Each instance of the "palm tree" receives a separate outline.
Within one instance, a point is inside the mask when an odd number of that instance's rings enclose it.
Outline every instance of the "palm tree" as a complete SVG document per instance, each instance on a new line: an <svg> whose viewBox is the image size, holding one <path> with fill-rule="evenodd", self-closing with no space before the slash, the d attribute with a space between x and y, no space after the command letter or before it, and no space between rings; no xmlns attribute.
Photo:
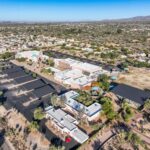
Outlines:
<svg viewBox="0 0 150 150"><path fill-rule="evenodd" d="M150 99L147 99L144 104L143 106L143 110L150 112Z"/></svg>
<svg viewBox="0 0 150 150"><path fill-rule="evenodd" d="M54 93L55 94L52 94L50 101L52 106L54 107L58 106L58 95Z"/></svg>
<svg viewBox="0 0 150 150"><path fill-rule="evenodd" d="M85 111L85 107L81 108L79 108L78 113L76 117L79 122L80 120L80 123L83 123L83 116Z"/></svg>
<svg viewBox="0 0 150 150"><path fill-rule="evenodd" d="M65 102L66 104L67 99L65 95L61 96L61 98L59 99L59 103L61 107L65 107Z"/></svg>
<svg viewBox="0 0 150 150"><path fill-rule="evenodd" d="M122 104L122 116L124 120L128 122L133 115L133 113L130 106L129 105L125 100Z"/></svg>

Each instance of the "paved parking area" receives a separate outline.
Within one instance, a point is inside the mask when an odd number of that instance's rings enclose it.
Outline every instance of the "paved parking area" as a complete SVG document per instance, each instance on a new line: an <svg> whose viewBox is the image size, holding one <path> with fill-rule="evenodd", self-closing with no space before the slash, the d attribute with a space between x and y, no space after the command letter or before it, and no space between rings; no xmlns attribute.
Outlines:
<svg viewBox="0 0 150 150"><path fill-rule="evenodd" d="M65 88L44 78L40 76L37 77L37 80L32 80L33 78L31 74L27 74L23 69L14 65L13 64L14 68L8 69L2 73L7 75L3 78L7 80L10 78L7 76L11 76L12 81L9 83L5 82L7 83L0 84L0 89L8 89L8 91L4 94L7 96L7 100L5 104L4 105L6 109L10 109L14 107L21 113L25 116L27 120L31 122L33 119L33 115L34 109L40 106L45 107L43 106L50 102L50 97L53 92L57 93L66 90ZM44 127L46 132L44 133L46 138L50 141L54 140L59 138L51 132L46 126L45 124L46 120L45 119L41 121L39 131L42 132ZM75 141L73 139L71 143L66 143L60 140L60 143L66 147L66 150L72 149L72 148L77 146L79 144ZM28 79L32 82L27 83ZM8 75L8 74L12 74L13 75Z"/></svg>

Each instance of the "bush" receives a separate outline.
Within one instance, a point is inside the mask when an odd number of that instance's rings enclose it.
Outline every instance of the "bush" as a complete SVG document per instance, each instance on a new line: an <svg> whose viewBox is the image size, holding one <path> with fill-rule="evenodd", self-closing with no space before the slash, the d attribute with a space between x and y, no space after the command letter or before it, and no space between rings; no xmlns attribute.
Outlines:
<svg viewBox="0 0 150 150"><path fill-rule="evenodd" d="M29 70L25 69L25 73L29 74L31 72Z"/></svg>
<svg viewBox="0 0 150 150"><path fill-rule="evenodd" d="M99 83L99 87L105 91L108 91L110 86L110 84L108 80L109 80L109 77L107 75L103 74L104 75L99 75L99 78L98 76L97 80Z"/></svg>
<svg viewBox="0 0 150 150"><path fill-rule="evenodd" d="M47 65L54 66L54 61L52 59L48 59L46 62Z"/></svg>
<svg viewBox="0 0 150 150"><path fill-rule="evenodd" d="M41 71L43 73L47 74L52 73L51 69L50 68L48 69L43 68Z"/></svg>
<svg viewBox="0 0 150 150"><path fill-rule="evenodd" d="M134 146L136 146L141 145L142 147L143 143L140 138L137 134L131 132L127 132L126 135L127 142L128 141Z"/></svg>
<svg viewBox="0 0 150 150"><path fill-rule="evenodd" d="M24 57L20 58L15 59L20 62L25 62L26 60L26 58L22 58Z"/></svg>
<svg viewBox="0 0 150 150"><path fill-rule="evenodd" d="M44 114L42 108L38 107L40 108L35 109L34 112L34 119L37 120L42 120L44 118Z"/></svg>
<svg viewBox="0 0 150 150"><path fill-rule="evenodd" d="M39 129L39 125L38 125L37 121L32 121L28 127L28 131L30 132L35 130L38 129Z"/></svg>
<svg viewBox="0 0 150 150"><path fill-rule="evenodd" d="M12 57L13 55L14 57L14 53L8 52L5 53L0 55L0 59L8 59Z"/></svg>
<svg viewBox="0 0 150 150"><path fill-rule="evenodd" d="M112 120L116 118L117 115L115 111L114 110L113 105L110 99L111 98L105 97L104 97L100 100L101 106L102 104L102 109L104 113L108 120Z"/></svg>
<svg viewBox="0 0 150 150"><path fill-rule="evenodd" d="M114 59L118 57L120 55L118 53L114 52L110 52L108 53L101 53L101 58L112 59Z"/></svg>
<svg viewBox="0 0 150 150"><path fill-rule="evenodd" d="M133 113L130 106L129 106L127 102L123 102L122 109L122 116L125 121L128 122L133 115Z"/></svg>
<svg viewBox="0 0 150 150"><path fill-rule="evenodd" d="M140 68L143 67L150 68L150 64L146 62L140 62L136 60L132 61L134 60L127 60L128 64L132 66Z"/></svg>
<svg viewBox="0 0 150 150"><path fill-rule="evenodd" d="M33 78L36 78L38 76L36 75L38 74L34 73L32 74Z"/></svg>

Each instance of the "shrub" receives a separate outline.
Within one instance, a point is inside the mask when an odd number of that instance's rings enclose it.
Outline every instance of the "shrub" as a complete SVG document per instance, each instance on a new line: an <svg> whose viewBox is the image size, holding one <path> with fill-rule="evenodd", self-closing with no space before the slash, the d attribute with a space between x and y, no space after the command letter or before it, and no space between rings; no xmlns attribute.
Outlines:
<svg viewBox="0 0 150 150"><path fill-rule="evenodd" d="M15 59L20 62L25 62L26 60L26 58L22 58L24 57L20 58Z"/></svg>
<svg viewBox="0 0 150 150"><path fill-rule="evenodd" d="M38 74L34 73L32 74L33 78L36 78L38 76L36 75Z"/></svg>
<svg viewBox="0 0 150 150"><path fill-rule="evenodd" d="M37 120L42 120L44 118L44 114L42 110L42 108L38 107L40 108L35 109L34 114L34 119Z"/></svg>

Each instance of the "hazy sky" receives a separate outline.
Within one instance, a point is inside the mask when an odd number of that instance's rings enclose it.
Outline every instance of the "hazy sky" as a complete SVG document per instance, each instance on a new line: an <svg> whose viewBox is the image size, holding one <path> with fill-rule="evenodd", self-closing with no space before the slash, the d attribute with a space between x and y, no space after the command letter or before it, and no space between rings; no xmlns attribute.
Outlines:
<svg viewBox="0 0 150 150"><path fill-rule="evenodd" d="M98 20L107 19L126 18L136 16L141 16L150 15L150 0L0 0L0 21L87 21Z"/></svg>

